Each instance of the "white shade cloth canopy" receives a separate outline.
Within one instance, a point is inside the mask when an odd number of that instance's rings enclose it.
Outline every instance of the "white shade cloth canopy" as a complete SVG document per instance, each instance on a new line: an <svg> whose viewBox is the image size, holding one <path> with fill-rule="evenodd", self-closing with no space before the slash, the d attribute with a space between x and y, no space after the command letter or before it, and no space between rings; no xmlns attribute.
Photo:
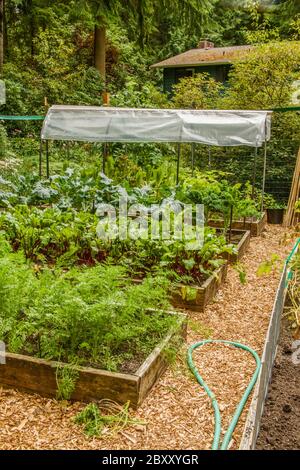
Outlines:
<svg viewBox="0 0 300 470"><path fill-rule="evenodd" d="M270 139L271 129L271 113L267 111L219 110L196 110L119 108L84 106L69 106L55 105L50 108L44 121L41 136L42 140L54 140L100 142L122 142L127 143L160 142L197 143L215 146L237 146L242 145L254 147L260 147L266 141Z"/></svg>

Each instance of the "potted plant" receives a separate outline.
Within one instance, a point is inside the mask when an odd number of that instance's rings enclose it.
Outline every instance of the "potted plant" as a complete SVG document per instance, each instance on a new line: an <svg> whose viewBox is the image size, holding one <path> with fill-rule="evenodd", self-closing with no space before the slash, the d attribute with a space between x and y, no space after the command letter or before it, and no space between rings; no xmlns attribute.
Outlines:
<svg viewBox="0 0 300 470"><path fill-rule="evenodd" d="M277 202L271 195L267 194L264 197L264 204L267 210L267 220L269 224L282 224L283 222L284 213L285 209L285 204L281 202Z"/></svg>

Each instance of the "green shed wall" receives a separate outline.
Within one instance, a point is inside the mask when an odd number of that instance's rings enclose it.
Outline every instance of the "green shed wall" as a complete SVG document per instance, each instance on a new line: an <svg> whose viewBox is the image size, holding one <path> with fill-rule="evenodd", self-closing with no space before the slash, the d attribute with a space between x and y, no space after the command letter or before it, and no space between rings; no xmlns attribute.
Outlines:
<svg viewBox="0 0 300 470"><path fill-rule="evenodd" d="M176 81L175 76L175 68L165 68L163 72L163 87L164 93L172 93L172 88Z"/></svg>
<svg viewBox="0 0 300 470"><path fill-rule="evenodd" d="M178 83L178 77L180 74L180 77L184 76L186 70L186 76L190 76L192 70L194 74L201 73L207 73L212 76L216 80L222 82L226 82L228 73L230 69L231 65L229 64L221 65L211 65L192 67L183 67L165 68L163 72L163 88L165 93L172 94L172 89L175 84Z"/></svg>

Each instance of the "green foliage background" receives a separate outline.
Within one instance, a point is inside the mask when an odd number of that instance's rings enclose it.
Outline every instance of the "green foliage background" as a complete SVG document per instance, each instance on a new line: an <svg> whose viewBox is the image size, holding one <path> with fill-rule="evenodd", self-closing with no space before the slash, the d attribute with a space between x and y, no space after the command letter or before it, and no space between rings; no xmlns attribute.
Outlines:
<svg viewBox="0 0 300 470"><path fill-rule="evenodd" d="M182 1L134 0L126 1L84 0L75 1L25 0L5 0L4 44L4 68L2 76L7 84L7 103L1 107L1 113L16 115L45 114L44 96L50 104L66 104L101 105L104 87L111 92L111 106L147 107L192 106L231 108L260 108L287 105L291 76L283 72L286 64L298 68L299 56L292 42L300 40L300 5L298 0L273 1L269 0L186 0ZM196 93L196 106L193 94L193 84L181 82L174 103L162 94L162 72L150 68L150 64L195 47L202 37L207 37L218 46L252 43L265 46L244 63L237 65L231 73L229 88L221 96L217 85L207 86L205 77L199 78ZM267 178L276 185L282 183L288 190L294 165L296 150L299 143L299 114L277 115L273 117L273 130ZM155 169L163 162L175 160L175 151L169 146L136 147L124 150L119 146L112 146L112 152L118 159L109 161L111 176L123 174L124 168L132 167L132 173L139 174L149 167L148 154ZM22 161L24 171L37 171L38 143L17 138L39 136L40 123L7 122L5 128L12 146L10 152ZM249 150L238 150L211 149L210 168L229 171L234 182L237 174L243 182L252 178L253 156ZM107 75L105 86L94 64L93 38L95 26L101 22L107 27ZM197 146L196 163L199 168L208 168L208 149ZM265 87L271 80L285 83L282 91L266 99L270 90ZM4 157L9 150L4 130L0 129L0 158ZM260 184L262 158L258 159L257 184ZM54 154L61 161L66 152L55 149ZM76 150L72 154L84 156L86 151ZM188 148L184 153L187 164L190 157ZM125 179L132 180L130 172L126 170ZM169 169L164 168L158 172L167 174Z"/></svg>
<svg viewBox="0 0 300 470"><path fill-rule="evenodd" d="M208 37L215 42L215 46L242 44L248 42L267 42L271 40L300 39L300 10L298 1L286 0L280 2L243 0L188 0L178 2L137 0L131 2L91 0L70 1L28 0L6 0L5 5L5 67L3 75L8 87L7 105L2 108L2 112L16 114L31 114L43 112L44 95L48 97L49 103L100 104L103 86L99 74L93 67L93 32L97 16L104 16L108 34L107 57L107 86L114 98L114 104L131 105L137 103L144 105L157 98L155 91L152 87L161 83L161 74L148 69L153 63L196 46L202 37Z"/></svg>

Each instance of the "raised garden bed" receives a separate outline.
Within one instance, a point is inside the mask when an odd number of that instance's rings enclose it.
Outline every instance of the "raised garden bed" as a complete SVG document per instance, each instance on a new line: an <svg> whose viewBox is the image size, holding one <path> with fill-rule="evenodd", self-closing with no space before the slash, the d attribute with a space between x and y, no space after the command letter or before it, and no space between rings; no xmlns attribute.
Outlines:
<svg viewBox="0 0 300 470"><path fill-rule="evenodd" d="M174 307L189 310L202 312L209 303L211 303L220 287L224 284L227 274L228 266L225 264L218 269L200 286L192 285L194 286L180 285L172 290L171 298L171 302ZM237 253L225 254L225 256L229 263L233 264L239 261L244 255L250 244L250 231L232 230L232 242L236 242Z"/></svg>
<svg viewBox="0 0 300 470"><path fill-rule="evenodd" d="M235 229L231 231L231 238L230 243L232 243L236 246L237 253L225 254L224 258L228 260L229 263L233 264L241 260L248 248L250 244L250 240L251 236L250 231L238 230Z"/></svg>
<svg viewBox="0 0 300 470"><path fill-rule="evenodd" d="M226 263L219 268L200 286L192 285L194 286L179 285L172 290L171 302L173 306L177 308L186 309L194 311L203 312L205 308L214 298L221 285L225 282L227 274L228 265Z"/></svg>
<svg viewBox="0 0 300 470"><path fill-rule="evenodd" d="M293 351L292 346L295 340L292 335L289 321L284 319L281 326L281 330L275 363L266 401L264 406L264 410L260 424L260 430L256 446L257 450L299 450L300 444L300 402L299 398L300 382L299 366L297 356L297 347ZM296 356L293 363L293 356Z"/></svg>
<svg viewBox="0 0 300 470"><path fill-rule="evenodd" d="M299 393L300 387L299 361L300 357L300 319L299 315L300 297L300 255L298 241L295 246L289 259L288 268L286 267L282 276L281 287L281 307L280 311L281 315L278 319L278 330L275 339L276 348L274 352L274 361L271 379L266 385L267 394L260 422L260 428L256 445L256 449L273 450L299 450L300 444L300 397Z"/></svg>
<svg viewBox="0 0 300 470"><path fill-rule="evenodd" d="M291 329L293 313L290 298L290 268L293 262L292 257L289 264L285 264L274 302L261 360L261 367L252 399L239 450L270 449L292 449L299 438L299 423L295 417L299 411L298 400L299 396L292 393L299 391L299 379L297 382L297 365L292 362L292 352L293 334ZM294 314L299 311L294 305ZM288 318L283 313L287 309ZM288 389L286 383L291 384Z"/></svg>
<svg viewBox="0 0 300 470"><path fill-rule="evenodd" d="M129 402L136 409L143 401L153 386L168 366L168 362L166 354L167 349L175 345L179 337L181 341L186 338L187 326L185 315L180 314L178 329L172 331L166 337L145 360L135 373L128 374L124 373L118 373L87 367L78 367L79 375L71 400L88 402L105 398L110 399L122 404ZM23 355L6 353L6 365L0 365L0 384L5 386L39 394L48 397L55 397L57 392L56 373L58 363Z"/></svg>
<svg viewBox="0 0 300 470"><path fill-rule="evenodd" d="M169 293L170 298L169 300L173 307L183 309L194 311L203 312L205 308L214 298L221 285L225 282L229 265L225 262L221 267L217 269L204 281L202 285L190 285L178 283L172 287ZM134 282L138 284L142 282L142 279L134 279Z"/></svg>
<svg viewBox="0 0 300 470"><path fill-rule="evenodd" d="M265 230L267 222L267 215L265 211L259 219L255 219L237 220L232 222L232 227L233 229L250 231L252 237L256 237L261 235L261 233ZM218 228L223 226L223 220L209 220L208 223L209 226Z"/></svg>

